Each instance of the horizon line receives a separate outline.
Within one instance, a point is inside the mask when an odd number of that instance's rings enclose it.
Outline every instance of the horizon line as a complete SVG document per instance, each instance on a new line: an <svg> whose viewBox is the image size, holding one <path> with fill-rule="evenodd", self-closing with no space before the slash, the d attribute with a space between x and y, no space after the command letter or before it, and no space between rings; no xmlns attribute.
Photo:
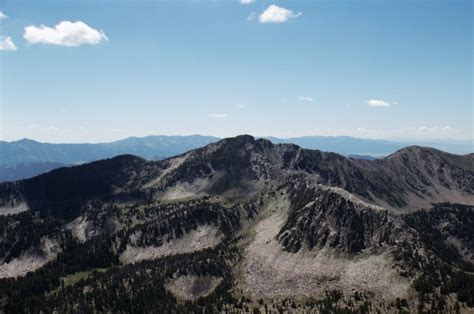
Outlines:
<svg viewBox="0 0 474 314"><path fill-rule="evenodd" d="M33 138L24 137L13 140L5 140L0 137L0 142L9 143L13 143L27 140L45 144L105 144L133 138L142 139L148 137L212 137L219 140L227 138L231 138L242 135L249 135L255 138L273 138L283 140L288 140L300 138L309 138L313 137L326 138L347 138L364 140L375 141L384 141L396 143L403 143L406 141L421 141L427 143L431 141L440 142L438 141L446 142L443 144L474 146L474 138L419 138L389 137L383 138L363 137L359 137L348 135L321 135L317 134L286 137L270 135L261 136L245 133L229 136L220 136L194 133L192 134L152 134L140 136L136 135L132 135L118 138L108 141L88 141L54 142L37 140ZM462 144L454 142L472 142ZM448 143L453 142L455 143Z"/></svg>

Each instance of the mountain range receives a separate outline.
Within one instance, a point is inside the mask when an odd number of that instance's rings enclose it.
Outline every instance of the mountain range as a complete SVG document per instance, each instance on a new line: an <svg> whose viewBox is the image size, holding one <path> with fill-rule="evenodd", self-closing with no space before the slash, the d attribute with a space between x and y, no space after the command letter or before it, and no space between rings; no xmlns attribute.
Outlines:
<svg viewBox="0 0 474 314"><path fill-rule="evenodd" d="M133 154L149 160L154 160L166 158L183 153L192 149L198 148L219 140L219 138L210 136L190 135L192 136L160 136L132 137L108 143L86 144L59 144L43 143L27 139L11 142L0 141L0 182L17 180L31 177L62 166L79 164L112 157L124 154ZM473 143L468 141L441 141L423 142L412 140L407 140L399 142L395 141L364 139L342 136L331 137L317 136L309 136L284 139L273 137L267 137L274 143L292 143L308 149L318 149L324 151L332 152L363 159L372 159L390 154L406 146L415 145L429 146L453 153L464 154L473 152Z"/></svg>
<svg viewBox="0 0 474 314"><path fill-rule="evenodd" d="M268 140L245 135L218 141L167 159L151 161L129 154L76 166L62 168L25 180L0 184L0 311L9 313L32 312L286 312L358 313L379 312L473 312L474 305L474 154L456 155L431 148L411 146L374 160L348 158L339 154L306 149L293 144L275 144Z"/></svg>

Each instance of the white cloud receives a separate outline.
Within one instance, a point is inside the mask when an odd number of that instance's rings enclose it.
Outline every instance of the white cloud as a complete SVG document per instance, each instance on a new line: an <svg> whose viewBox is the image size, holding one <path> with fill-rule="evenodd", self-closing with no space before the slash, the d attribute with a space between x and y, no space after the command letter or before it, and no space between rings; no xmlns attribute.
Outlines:
<svg viewBox="0 0 474 314"><path fill-rule="evenodd" d="M368 105L374 107L390 107L391 104L388 102L384 100L376 99L371 99L367 101Z"/></svg>
<svg viewBox="0 0 474 314"><path fill-rule="evenodd" d="M247 108L247 106L243 104L238 104L234 107L240 108L238 109L243 109Z"/></svg>
<svg viewBox="0 0 474 314"><path fill-rule="evenodd" d="M17 49L17 47L13 42L11 38L12 37L6 37L0 36L0 50L9 51L16 51Z"/></svg>
<svg viewBox="0 0 474 314"><path fill-rule="evenodd" d="M445 133L454 131L454 129L453 128L449 126L445 126L441 127L437 126L430 127L424 126L422 126L417 128L418 131L428 133L439 132L443 132Z"/></svg>
<svg viewBox="0 0 474 314"><path fill-rule="evenodd" d="M227 114L211 113L213 114L208 114L208 117L213 118L227 118L228 116Z"/></svg>
<svg viewBox="0 0 474 314"><path fill-rule="evenodd" d="M62 21L53 28L42 25L40 26L33 26L33 25L25 27L25 31L23 36L29 43L36 44L49 44L73 47L85 44L97 44L108 40L108 39L103 31L94 29L81 21L74 22L66 21Z"/></svg>
<svg viewBox="0 0 474 314"><path fill-rule="evenodd" d="M49 126L51 127L46 128L51 131L55 131L60 130L58 128L54 126Z"/></svg>
<svg viewBox="0 0 474 314"><path fill-rule="evenodd" d="M259 19L260 23L282 23L286 22L291 18L295 18L300 17L302 13L301 12L297 13L295 13L291 10L281 7L279 7L275 5L270 5L265 11L260 14Z"/></svg>
<svg viewBox="0 0 474 314"><path fill-rule="evenodd" d="M281 101L283 102L287 102L287 99L286 98L282 98Z"/></svg>
<svg viewBox="0 0 474 314"><path fill-rule="evenodd" d="M8 18L8 16L1 11L0 12L0 20Z"/></svg>
<svg viewBox="0 0 474 314"><path fill-rule="evenodd" d="M250 4L255 2L255 0L240 0L240 3L243 4Z"/></svg>
<svg viewBox="0 0 474 314"><path fill-rule="evenodd" d="M301 96L297 98L301 101L315 102L314 101L314 99L312 97L306 96Z"/></svg>

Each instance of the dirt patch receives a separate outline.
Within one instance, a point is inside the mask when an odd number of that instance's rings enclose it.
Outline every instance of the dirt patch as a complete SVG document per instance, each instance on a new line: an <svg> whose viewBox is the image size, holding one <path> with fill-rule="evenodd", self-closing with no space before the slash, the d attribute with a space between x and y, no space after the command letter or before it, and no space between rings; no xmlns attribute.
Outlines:
<svg viewBox="0 0 474 314"><path fill-rule="evenodd" d="M215 288L219 285L223 278L218 277L204 276L189 276L181 276L166 283L165 287L178 298L186 300L194 300L200 297L206 296L213 292Z"/></svg>
<svg viewBox="0 0 474 314"><path fill-rule="evenodd" d="M16 214L29 210L29 208L27 204L25 203L21 203L15 206L8 206L0 207L0 216L12 215Z"/></svg>
<svg viewBox="0 0 474 314"><path fill-rule="evenodd" d="M146 184L145 183L144 188L147 188L155 186L159 184L161 180L174 170L181 166L186 159L186 156L179 156L181 157L176 157L169 160L168 161L169 164L167 168L166 168L155 178Z"/></svg>
<svg viewBox="0 0 474 314"><path fill-rule="evenodd" d="M203 178L201 179L197 179L190 183L188 182L180 182L175 185L171 187L163 194L162 199L165 200L177 200L186 198L197 197L201 197L207 195L205 191L210 184L211 180L207 178Z"/></svg>
<svg viewBox="0 0 474 314"><path fill-rule="evenodd" d="M172 255L195 252L218 245L222 240L223 236L219 231L217 227L209 225L203 225L179 238L170 240L162 245L161 246L139 247L128 245L126 249L122 254L120 258L124 264L133 263L144 260L156 259L165 256Z"/></svg>
<svg viewBox="0 0 474 314"><path fill-rule="evenodd" d="M5 263L0 266L0 278L9 278L23 276L30 272L35 271L43 266L50 261L55 259L60 249L59 243L57 241L46 238L41 239L41 246L38 251L38 249L31 249L24 252L17 258L12 259L9 263Z"/></svg>
<svg viewBox="0 0 474 314"><path fill-rule="evenodd" d="M66 225L66 229L70 230L73 236L81 242L85 242L86 241L90 238L88 230L91 229L90 225L92 224L84 217L80 216L74 220Z"/></svg>

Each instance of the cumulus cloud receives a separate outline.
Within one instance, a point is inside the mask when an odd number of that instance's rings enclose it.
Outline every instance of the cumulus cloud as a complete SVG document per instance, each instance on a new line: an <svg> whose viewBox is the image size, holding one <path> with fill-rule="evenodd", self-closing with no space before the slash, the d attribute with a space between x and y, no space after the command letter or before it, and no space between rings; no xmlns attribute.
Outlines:
<svg viewBox="0 0 474 314"><path fill-rule="evenodd" d="M367 101L368 105L374 107L390 107L391 104L387 101L378 99L371 99Z"/></svg>
<svg viewBox="0 0 474 314"><path fill-rule="evenodd" d="M281 7L279 7L275 5L270 5L265 11L260 14L259 19L260 23L282 23L286 22L291 18L295 18L300 17L302 13L301 12L297 13L295 13L291 10Z"/></svg>
<svg viewBox="0 0 474 314"><path fill-rule="evenodd" d="M240 3L243 4L250 4L255 2L255 0L240 0Z"/></svg>
<svg viewBox="0 0 474 314"><path fill-rule="evenodd" d="M11 38L12 37L6 37L0 36L0 50L9 51L13 51L17 50L17 48L15 44L13 42Z"/></svg>
<svg viewBox="0 0 474 314"><path fill-rule="evenodd" d="M208 117L213 118L227 118L228 116L227 114L213 113L212 114L208 114Z"/></svg>
<svg viewBox="0 0 474 314"><path fill-rule="evenodd" d="M0 20L8 18L9 17L5 14L3 13L5 12L0 11Z"/></svg>
<svg viewBox="0 0 474 314"><path fill-rule="evenodd" d="M301 96L297 98L301 101L315 102L314 101L314 99L312 97L306 96Z"/></svg>
<svg viewBox="0 0 474 314"><path fill-rule="evenodd" d="M67 21L63 21L53 27L48 27L43 25L37 26L32 25L25 27L25 31L23 36L29 43L36 44L47 44L74 47L86 44L97 44L109 40L102 30L97 30L80 21L75 22Z"/></svg>

